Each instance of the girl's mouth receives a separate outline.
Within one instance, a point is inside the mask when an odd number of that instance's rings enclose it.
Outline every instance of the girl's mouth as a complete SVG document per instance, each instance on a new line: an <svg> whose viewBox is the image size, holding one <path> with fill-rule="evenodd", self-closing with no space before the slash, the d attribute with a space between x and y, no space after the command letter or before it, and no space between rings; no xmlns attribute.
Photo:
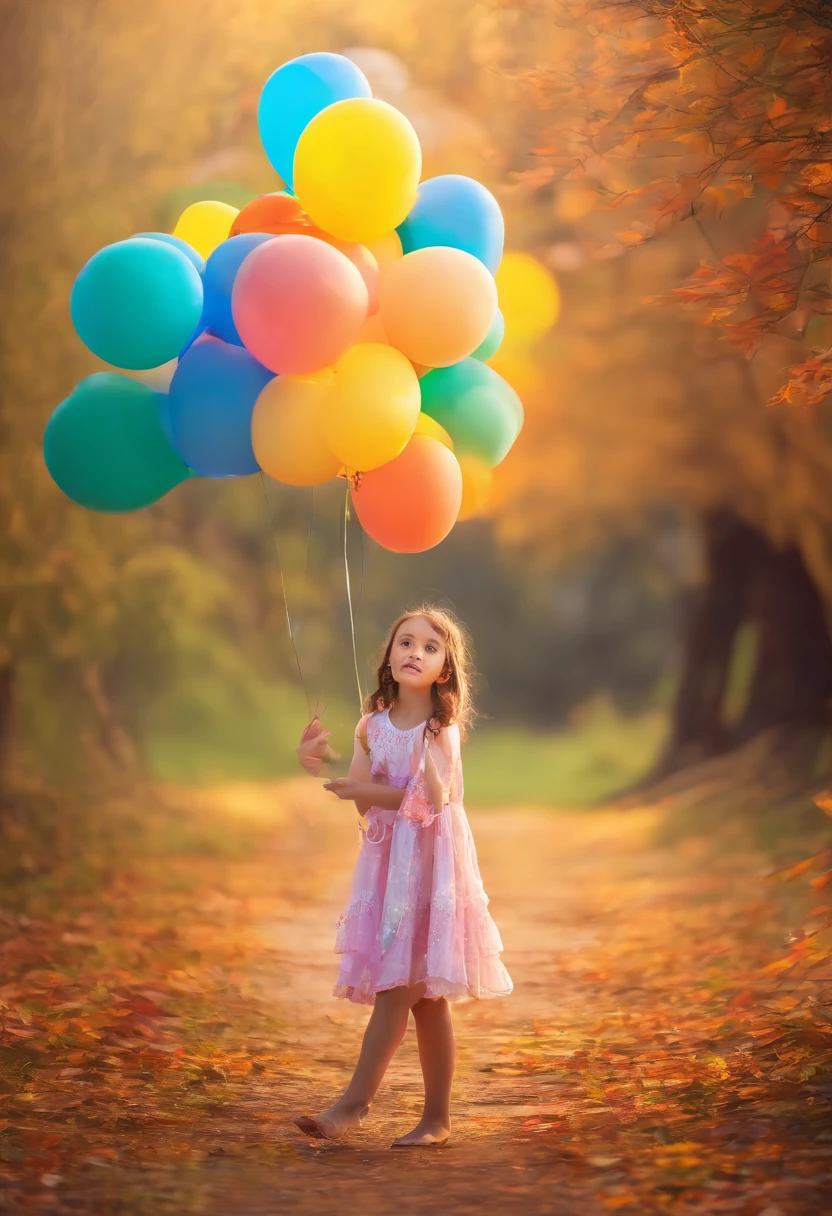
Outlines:
<svg viewBox="0 0 832 1216"><path fill-rule="evenodd" d="M412 663L408 663L403 666L403 671L409 671L415 674L421 674L421 669Z"/></svg>

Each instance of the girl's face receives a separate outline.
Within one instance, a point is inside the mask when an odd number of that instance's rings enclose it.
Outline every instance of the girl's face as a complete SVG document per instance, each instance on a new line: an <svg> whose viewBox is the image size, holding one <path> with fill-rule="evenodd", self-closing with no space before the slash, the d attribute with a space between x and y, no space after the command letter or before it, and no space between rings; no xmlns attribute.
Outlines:
<svg viewBox="0 0 832 1216"><path fill-rule="evenodd" d="M446 659L446 649L444 640L427 618L422 616L413 616L401 624L394 638L389 659L393 679L401 686L417 690L429 688L443 675Z"/></svg>

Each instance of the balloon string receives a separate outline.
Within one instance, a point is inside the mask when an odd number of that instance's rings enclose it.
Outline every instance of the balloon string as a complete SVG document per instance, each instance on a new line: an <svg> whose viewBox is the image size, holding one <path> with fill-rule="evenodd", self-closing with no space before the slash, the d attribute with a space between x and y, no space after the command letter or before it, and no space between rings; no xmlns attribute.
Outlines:
<svg viewBox="0 0 832 1216"><path fill-rule="evenodd" d="M314 503L314 485L310 489L310 516L306 542L304 568L304 579L308 578L308 570L310 546L313 533L315 504Z"/></svg>
<svg viewBox="0 0 832 1216"><path fill-rule="evenodd" d="M303 675L300 659L294 635L286 591L285 582L278 535L267 492L264 474L261 469L260 475L263 492L271 525L275 547L283 601L289 635L294 654L300 681L307 704L307 709L311 720L312 714L310 698Z"/></svg>
<svg viewBox="0 0 832 1216"><path fill-rule="evenodd" d="M349 503L350 484L347 480L344 514L343 546L346 590L349 613L354 669L360 710L363 710L364 697L362 692L357 657L354 615L353 609L348 554L348 524L350 516Z"/></svg>
<svg viewBox="0 0 832 1216"><path fill-rule="evenodd" d="M366 556L365 533L359 522L359 526L361 543L361 580L358 597L356 603L356 613L359 611L363 596L365 584L366 572Z"/></svg>

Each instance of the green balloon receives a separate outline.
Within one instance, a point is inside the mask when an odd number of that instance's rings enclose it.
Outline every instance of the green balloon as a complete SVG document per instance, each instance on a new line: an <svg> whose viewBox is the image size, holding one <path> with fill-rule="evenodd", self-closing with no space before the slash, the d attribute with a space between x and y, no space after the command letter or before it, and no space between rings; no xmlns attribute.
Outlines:
<svg viewBox="0 0 832 1216"><path fill-rule="evenodd" d="M69 397L56 408L48 422L44 437L44 455L47 469L58 487L72 500L88 509L104 512L125 512L139 509L153 503L189 476L189 469L172 448L162 429L158 395L146 385L115 373L95 373L80 382Z"/></svg>
<svg viewBox="0 0 832 1216"><path fill-rule="evenodd" d="M523 422L523 407L517 394L499 374L476 358L470 357L449 367L436 369L426 374L420 381L422 411L432 417L450 434L456 453L475 455L493 467L502 461L515 441Z"/></svg>

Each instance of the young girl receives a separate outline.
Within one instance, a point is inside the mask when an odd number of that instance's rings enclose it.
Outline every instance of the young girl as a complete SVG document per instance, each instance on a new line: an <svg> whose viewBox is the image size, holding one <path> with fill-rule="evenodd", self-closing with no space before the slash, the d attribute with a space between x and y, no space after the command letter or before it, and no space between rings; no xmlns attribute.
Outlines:
<svg viewBox="0 0 832 1216"><path fill-rule="evenodd" d="M379 669L377 690L368 697L355 734L355 750L348 777L330 780L323 787L343 800L353 801L367 820L355 869L351 902L339 919L335 950L343 955L334 995L373 1006L354 1074L344 1093L323 1113L293 1120L309 1136L337 1139L363 1122L413 1012L425 1090L424 1112L416 1128L395 1141L393 1147L442 1145L448 1140L455 1045L449 1001L510 994L514 986L499 956L503 945L487 906L471 832L464 809L460 742L471 714L469 652L461 626L449 613L428 606L398 618L390 632ZM314 718L302 735L298 755L304 768L315 776L332 755L321 723Z"/></svg>

